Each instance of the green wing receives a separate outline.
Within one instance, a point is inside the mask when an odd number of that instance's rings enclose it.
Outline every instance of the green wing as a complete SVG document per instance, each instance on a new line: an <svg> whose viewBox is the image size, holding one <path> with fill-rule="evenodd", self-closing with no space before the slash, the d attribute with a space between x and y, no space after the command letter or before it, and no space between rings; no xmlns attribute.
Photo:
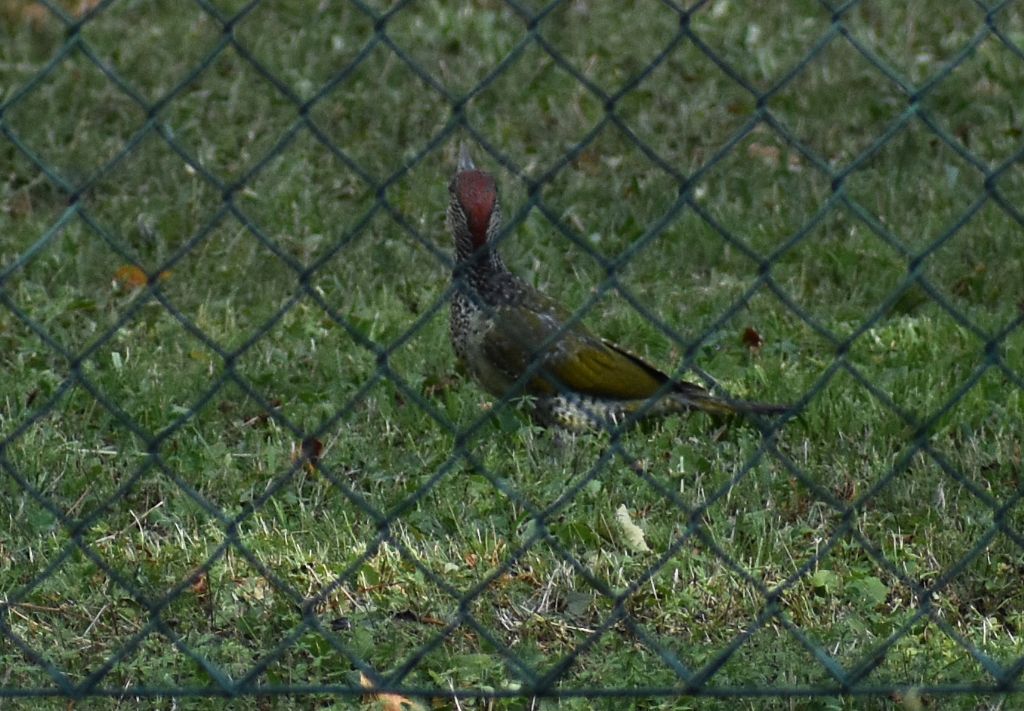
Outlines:
<svg viewBox="0 0 1024 711"><path fill-rule="evenodd" d="M524 392L534 395L552 395L563 389L600 398L630 400L646 398L658 390L668 379L666 375L637 357L612 344L597 338L579 324L573 327L539 353L535 352L562 327L568 316L561 307L544 295L535 292L531 304L498 308L494 326L484 338L483 350L490 363L501 370L512 380L517 380L537 357L544 364L526 384Z"/></svg>

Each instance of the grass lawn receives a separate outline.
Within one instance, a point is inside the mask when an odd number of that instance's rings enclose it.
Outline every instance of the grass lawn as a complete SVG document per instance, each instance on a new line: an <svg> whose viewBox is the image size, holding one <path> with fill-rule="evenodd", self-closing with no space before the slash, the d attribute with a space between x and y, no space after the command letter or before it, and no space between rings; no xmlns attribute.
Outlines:
<svg viewBox="0 0 1024 711"><path fill-rule="evenodd" d="M361 682L448 695L423 706L471 708L893 708L998 708L1024 669L1024 514L1021 455L1024 408L1024 17L1019 3L986 3L854 2L832 11L825 2L751 3L711 0L685 14L671 2L410 2L116 1L38 5L0 0L0 659L0 697L34 694L40 708L66 708L65 693L191 707L240 708L385 705L362 693ZM797 404L796 416L759 424L675 416L621 434L557 437L532 425L518 402L494 402L457 370L446 336L451 243L442 223L459 140L499 179L509 228L501 246L511 267L563 303L584 307L587 324L665 368L736 397ZM586 696L626 689L632 699ZM519 689L548 689L529 704Z"/></svg>

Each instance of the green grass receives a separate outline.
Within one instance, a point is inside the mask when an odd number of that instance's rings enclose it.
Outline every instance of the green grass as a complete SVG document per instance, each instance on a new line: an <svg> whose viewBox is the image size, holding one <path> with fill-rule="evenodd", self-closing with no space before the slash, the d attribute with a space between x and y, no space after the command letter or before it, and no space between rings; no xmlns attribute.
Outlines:
<svg viewBox="0 0 1024 711"><path fill-rule="evenodd" d="M314 99L307 116L232 46L217 54L218 22L192 3L114 2L69 39L56 19L29 22L12 3L0 15L0 587L0 693L58 689L48 666L74 685L101 674L97 689L218 689L218 679L269 686L357 686L360 667L412 688L513 691L561 668L549 707L580 709L623 702L577 698L586 689L683 688L670 658L713 691L774 689L778 698L641 697L640 708L890 708L890 695L787 699L785 693L838 685L820 658L874 690L997 684L965 644L1005 671L1023 657L1021 424L1024 419L1024 336L1020 327L1024 183L1021 151L1024 17L1010 6L993 20L1015 51L991 35L945 73L985 22L974 5L861 3L842 16L848 34L924 95L915 118L903 90L839 36L767 97L766 110L795 144L758 118L758 101L687 38L641 82L635 80L676 35L680 17L662 4L565 3L544 17L529 40L525 21L503 3L481 0L458 10L437 0L405 6L386 22L387 38L454 98L474 91L461 115L374 33L374 20L352 3L261 3L236 24L236 41L301 102ZM497 407L456 370L447 340L444 210L463 120L522 171L518 176L476 146L477 162L497 175L513 230L502 247L513 269L566 304L584 304L607 275L599 260L632 254L587 314L589 324L668 369L696 365L732 395L802 405L767 444L756 427L695 416L670 418L629 432L611 453L605 436L558 438L535 428L516 406ZM710 2L689 18L692 33L758 92L775 87L833 30L819 3L760 4L755 15L738 3ZM231 707L357 705L358 695L240 697ZM975 709L1011 702L982 692L922 699L933 707ZM294 464L294 450L312 433L323 443L319 469ZM165 274L152 288L116 283L126 264ZM156 109L155 121L86 56L85 48ZM696 176L681 204L677 179L651 162L618 121L680 176ZM591 92L541 46L546 43L604 93ZM645 553L616 517L621 505L644 534ZM179 705L221 709L223 699L180 696ZM766 617L766 592L782 584L777 615ZM925 616L913 586L937 587ZM527 181L549 176L531 210ZM999 170L989 195L976 162ZM384 372L366 342L390 349ZM765 339L756 351L741 340L747 327ZM480 422L459 451L454 433ZM388 181L385 206L369 182ZM630 590L619 612L608 595ZM757 282L766 259L772 284ZM919 282L906 280L917 254Z"/></svg>

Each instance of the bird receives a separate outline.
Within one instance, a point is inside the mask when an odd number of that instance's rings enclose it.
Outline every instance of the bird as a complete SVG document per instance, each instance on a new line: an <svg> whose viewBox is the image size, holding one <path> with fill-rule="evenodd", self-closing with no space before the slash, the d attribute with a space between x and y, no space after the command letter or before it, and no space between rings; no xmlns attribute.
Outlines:
<svg viewBox="0 0 1024 711"><path fill-rule="evenodd" d="M449 337L457 359L484 390L500 398L512 393L532 397L534 420L543 426L574 432L613 428L625 422L696 410L716 415L780 415L790 410L787 406L715 397L698 384L673 379L624 347L595 335L582 324L573 321L571 311L509 270L493 241L501 227L501 210L497 183L491 174L476 168L467 145L461 146L456 173L450 181L446 223L454 241L453 286L449 317Z"/></svg>

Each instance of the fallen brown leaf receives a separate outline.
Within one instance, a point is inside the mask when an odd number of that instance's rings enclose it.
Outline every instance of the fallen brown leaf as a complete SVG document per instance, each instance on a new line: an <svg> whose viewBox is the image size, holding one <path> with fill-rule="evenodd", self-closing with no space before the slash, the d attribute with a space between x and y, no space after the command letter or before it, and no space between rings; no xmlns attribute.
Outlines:
<svg viewBox="0 0 1024 711"><path fill-rule="evenodd" d="M743 332L741 339L742 343L750 349L755 351L760 349L764 343L764 339L758 331L752 327L747 327Z"/></svg>
<svg viewBox="0 0 1024 711"><path fill-rule="evenodd" d="M130 290L139 288L145 285L148 281L148 277L142 269L134 265L123 265L116 270L114 277L115 285L121 288Z"/></svg>
<svg viewBox="0 0 1024 711"><path fill-rule="evenodd" d="M758 159L767 164L773 167L777 167L781 165L783 152L778 146L758 143L750 143L747 147L747 153L748 157ZM802 167L799 155L794 152L790 152L787 161L786 168L793 172L801 171Z"/></svg>
<svg viewBox="0 0 1024 711"><path fill-rule="evenodd" d="M297 446L293 442L291 450L291 458L293 462L302 460L307 471L313 473L319 463L324 446L322 442L316 438L307 438Z"/></svg>
<svg viewBox="0 0 1024 711"><path fill-rule="evenodd" d="M376 693L370 692L364 698L368 701L375 701L380 703L380 707L386 711L404 711L411 708L415 711L426 711L426 707L416 701L400 695L389 693ZM375 685L373 681L367 677L364 673L360 672L360 686L365 689L370 690L374 689Z"/></svg>
<svg viewBox="0 0 1024 711"><path fill-rule="evenodd" d="M149 278L145 272L137 265L123 265L116 270L114 276L114 287L127 290L134 290L144 286L148 283ZM172 272L166 271L158 273L157 282L163 282L170 278Z"/></svg>

